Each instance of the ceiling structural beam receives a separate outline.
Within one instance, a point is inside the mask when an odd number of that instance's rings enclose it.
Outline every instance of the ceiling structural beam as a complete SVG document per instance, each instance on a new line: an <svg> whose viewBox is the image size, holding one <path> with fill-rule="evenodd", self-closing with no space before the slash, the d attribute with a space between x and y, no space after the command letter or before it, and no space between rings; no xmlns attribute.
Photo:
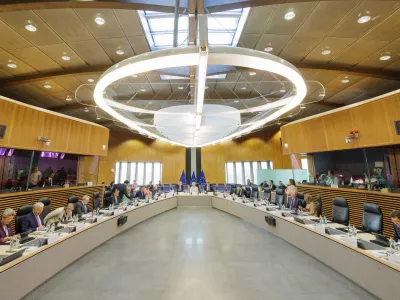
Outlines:
<svg viewBox="0 0 400 300"><path fill-rule="evenodd" d="M188 46L192 46L196 45L197 31L197 18L196 14L197 8L197 0L189 0L188 3L188 14L189 18L188 29ZM195 66L191 66L189 67L190 79L190 102L194 104L195 90L195 80L196 68Z"/></svg>
<svg viewBox="0 0 400 300"><path fill-rule="evenodd" d="M174 24L173 41L173 47L178 47L178 39L179 15L179 10L180 0L175 0L175 5L174 20Z"/></svg>

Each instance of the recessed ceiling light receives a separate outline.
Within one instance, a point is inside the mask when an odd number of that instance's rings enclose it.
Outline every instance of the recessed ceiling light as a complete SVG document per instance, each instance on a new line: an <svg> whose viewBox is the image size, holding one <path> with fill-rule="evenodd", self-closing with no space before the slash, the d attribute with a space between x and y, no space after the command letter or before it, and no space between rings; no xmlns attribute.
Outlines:
<svg viewBox="0 0 400 300"><path fill-rule="evenodd" d="M49 89L52 87L50 84L46 83L44 84L44 88Z"/></svg>
<svg viewBox="0 0 400 300"><path fill-rule="evenodd" d="M90 109L86 108L85 107L84 112L89 112L89 110Z"/></svg>
<svg viewBox="0 0 400 300"><path fill-rule="evenodd" d="M286 89L285 88L281 88L280 91L282 93L286 92Z"/></svg>
<svg viewBox="0 0 400 300"><path fill-rule="evenodd" d="M327 55L331 54L331 50L327 49L323 50L321 53L323 55Z"/></svg>
<svg viewBox="0 0 400 300"><path fill-rule="evenodd" d="M27 21L29 22L25 25L25 29L31 32L35 32L37 31L37 27L31 22L33 21Z"/></svg>
<svg viewBox="0 0 400 300"><path fill-rule="evenodd" d="M356 21L360 24L363 24L368 22L372 19L370 15L366 15L359 17L360 18Z"/></svg>
<svg viewBox="0 0 400 300"><path fill-rule="evenodd" d="M284 17L286 20L290 20L294 19L296 15L294 11L288 11L285 15Z"/></svg>
<svg viewBox="0 0 400 300"><path fill-rule="evenodd" d="M239 100L235 100L234 103L239 103L240 101Z"/></svg>
<svg viewBox="0 0 400 300"><path fill-rule="evenodd" d="M142 92L145 92L147 90L143 88L139 90Z"/></svg>
<svg viewBox="0 0 400 300"><path fill-rule="evenodd" d="M97 121L98 120L102 119L100 117L96 117Z"/></svg>
<svg viewBox="0 0 400 300"><path fill-rule="evenodd" d="M99 16L98 15L95 19L95 22L99 25L101 26L105 24L105 22L104 18L103 18Z"/></svg>
<svg viewBox="0 0 400 300"><path fill-rule="evenodd" d="M273 47L269 47L271 46L264 48L264 51L267 52L272 52L273 51Z"/></svg>
<svg viewBox="0 0 400 300"><path fill-rule="evenodd" d="M183 87L181 86L178 87L179 90L183 90Z"/></svg>
<svg viewBox="0 0 400 300"><path fill-rule="evenodd" d="M125 53L122 49L118 49L116 52L117 55L124 55Z"/></svg>
<svg viewBox="0 0 400 300"><path fill-rule="evenodd" d="M7 65L9 68L13 68L13 69L17 68L17 67L16 63L12 60L9 60Z"/></svg>
<svg viewBox="0 0 400 300"><path fill-rule="evenodd" d="M67 96L66 99L66 101L71 101L72 99L72 97L71 96Z"/></svg>
<svg viewBox="0 0 400 300"><path fill-rule="evenodd" d="M249 72L249 75L252 76L256 75L258 73L254 72Z"/></svg>
<svg viewBox="0 0 400 300"><path fill-rule="evenodd" d="M95 81L95 80L91 78L90 77L87 81L91 83Z"/></svg>
<svg viewBox="0 0 400 300"><path fill-rule="evenodd" d="M278 121L277 125L281 125L283 123L279 122Z"/></svg>
<svg viewBox="0 0 400 300"><path fill-rule="evenodd" d="M152 104L152 101L151 101L149 102L148 103L148 104Z"/></svg>
<svg viewBox="0 0 400 300"><path fill-rule="evenodd" d="M241 87L241 90L246 90L247 88L248 87L245 86Z"/></svg>
<svg viewBox="0 0 400 300"><path fill-rule="evenodd" d="M385 61L391 59L391 55L387 54L383 55L380 57L381 62L382 61Z"/></svg>
<svg viewBox="0 0 400 300"><path fill-rule="evenodd" d="M325 94L322 93L318 95L321 97L325 97Z"/></svg>
<svg viewBox="0 0 400 300"><path fill-rule="evenodd" d="M68 57L70 56L64 55L61 57L63 59L61 60L68 61L72 58Z"/></svg>
<svg viewBox="0 0 400 300"><path fill-rule="evenodd" d="M305 109L307 107L305 105L301 105L300 108L301 109Z"/></svg>
<svg viewBox="0 0 400 300"><path fill-rule="evenodd" d="M348 83L350 81L346 76L345 79L344 79L340 82L344 83Z"/></svg>
<svg viewBox="0 0 400 300"><path fill-rule="evenodd" d="M289 114L289 117L292 117L292 114Z"/></svg>
<svg viewBox="0 0 400 300"><path fill-rule="evenodd" d="M132 76L133 78L137 78L139 76L137 74L133 74Z"/></svg>
<svg viewBox="0 0 400 300"><path fill-rule="evenodd" d="M210 87L206 86L205 85L205 89L208 89Z"/></svg>

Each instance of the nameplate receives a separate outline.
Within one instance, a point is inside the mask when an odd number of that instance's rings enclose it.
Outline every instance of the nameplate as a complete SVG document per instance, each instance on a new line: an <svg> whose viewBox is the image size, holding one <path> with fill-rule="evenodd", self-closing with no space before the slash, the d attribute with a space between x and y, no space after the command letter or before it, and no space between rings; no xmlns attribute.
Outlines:
<svg viewBox="0 0 400 300"><path fill-rule="evenodd" d="M345 242L357 248L358 247L357 244L357 237L353 237L345 236L341 239Z"/></svg>
<svg viewBox="0 0 400 300"><path fill-rule="evenodd" d="M76 231L78 231L84 228L85 226L85 224L83 223L78 223L76 226Z"/></svg>
<svg viewBox="0 0 400 300"><path fill-rule="evenodd" d="M317 232L325 234L325 226L321 224L317 224L316 226L315 224L315 229Z"/></svg>
<svg viewBox="0 0 400 300"><path fill-rule="evenodd" d="M400 264L400 255L391 255L388 257L388 261L398 264Z"/></svg>
<svg viewBox="0 0 400 300"><path fill-rule="evenodd" d="M93 182L87 182L87 186L93 186Z"/></svg>
<svg viewBox="0 0 400 300"><path fill-rule="evenodd" d="M331 184L331 188L338 188L340 187L336 184Z"/></svg>
<svg viewBox="0 0 400 300"><path fill-rule="evenodd" d="M102 219L103 221L104 216L103 215L99 215L98 217L97 215L97 222L101 221Z"/></svg>
<svg viewBox="0 0 400 300"><path fill-rule="evenodd" d="M57 234L51 234L48 238L47 243L50 244L55 242L59 239L59 235Z"/></svg>

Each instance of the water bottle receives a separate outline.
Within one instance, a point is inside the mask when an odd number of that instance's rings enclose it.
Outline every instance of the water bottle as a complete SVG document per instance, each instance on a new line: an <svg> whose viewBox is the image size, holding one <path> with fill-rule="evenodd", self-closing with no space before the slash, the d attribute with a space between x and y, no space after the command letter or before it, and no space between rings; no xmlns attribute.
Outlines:
<svg viewBox="0 0 400 300"><path fill-rule="evenodd" d="M353 232L353 237L356 237L357 235L357 230L355 226L353 224L353 229L352 234Z"/></svg>
<svg viewBox="0 0 400 300"><path fill-rule="evenodd" d="M324 216L323 221L324 221L324 225L327 225L327 220L326 216Z"/></svg>
<svg viewBox="0 0 400 300"><path fill-rule="evenodd" d="M322 216L320 216L320 221L319 222L322 226L324 222Z"/></svg>

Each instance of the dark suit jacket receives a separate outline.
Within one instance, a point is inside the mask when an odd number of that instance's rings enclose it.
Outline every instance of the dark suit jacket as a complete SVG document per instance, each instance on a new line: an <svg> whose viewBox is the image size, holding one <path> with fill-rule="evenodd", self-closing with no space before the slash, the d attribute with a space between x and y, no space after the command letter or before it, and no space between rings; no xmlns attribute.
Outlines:
<svg viewBox="0 0 400 300"><path fill-rule="evenodd" d="M23 217L22 219L21 226L21 233L29 231L36 231L39 226L35 216L34 216L33 212L31 212ZM41 223L44 227L44 223L42 215L39 216Z"/></svg>
<svg viewBox="0 0 400 300"><path fill-rule="evenodd" d="M179 185L176 186L177 192L183 192L183 186L182 184L179 188Z"/></svg>
<svg viewBox="0 0 400 300"><path fill-rule="evenodd" d="M119 200L121 203L124 194L126 194L126 188L125 184L114 184L114 185L112 189L112 193L114 193L115 189L118 189L120 191L119 194ZM128 198L128 195L127 196Z"/></svg>
<svg viewBox="0 0 400 300"><path fill-rule="evenodd" d="M244 191L242 188L241 190L237 190L236 195L239 197L243 197L244 194L245 196Z"/></svg>
<svg viewBox="0 0 400 300"><path fill-rule="evenodd" d="M109 196L111 197L106 198L106 207L110 206L112 204L119 204L121 201L118 196L116 200L114 195Z"/></svg>
<svg viewBox="0 0 400 300"><path fill-rule="evenodd" d="M273 185L269 188L272 190L275 190L276 189L276 185L275 184L271 184Z"/></svg>
<svg viewBox="0 0 400 300"><path fill-rule="evenodd" d="M394 231L394 235L393 239L397 242L399 241L400 235L400 227L396 226L393 222Z"/></svg>
<svg viewBox="0 0 400 300"><path fill-rule="evenodd" d="M286 208L290 208L290 206L293 210L297 210L299 206L300 204L301 206L301 204L298 198L294 198L294 200L292 197L288 197L286 205ZM290 205L291 204L293 205Z"/></svg>
<svg viewBox="0 0 400 300"><path fill-rule="evenodd" d="M80 202L75 203L73 213L73 215L77 215L79 216L85 214L84 210L84 206L83 202L79 201ZM87 213L91 212L91 211L87 205Z"/></svg>
<svg viewBox="0 0 400 300"><path fill-rule="evenodd" d="M211 184L209 185L206 184L204 187L204 190L208 192L213 192L214 190Z"/></svg>
<svg viewBox="0 0 400 300"><path fill-rule="evenodd" d="M7 226L8 234L8 236L6 233L3 228L2 224L0 222L0 245L3 244L4 244L3 239L6 237L11 236L13 235L13 231L11 225L12 224L5 225Z"/></svg>
<svg viewBox="0 0 400 300"><path fill-rule="evenodd" d="M145 195L142 191L138 191L136 194L136 197L140 199L145 199Z"/></svg>
<svg viewBox="0 0 400 300"><path fill-rule="evenodd" d="M277 188L284 190L287 188L285 185L281 185L283 186L277 186Z"/></svg>

